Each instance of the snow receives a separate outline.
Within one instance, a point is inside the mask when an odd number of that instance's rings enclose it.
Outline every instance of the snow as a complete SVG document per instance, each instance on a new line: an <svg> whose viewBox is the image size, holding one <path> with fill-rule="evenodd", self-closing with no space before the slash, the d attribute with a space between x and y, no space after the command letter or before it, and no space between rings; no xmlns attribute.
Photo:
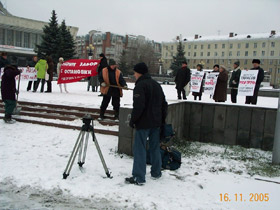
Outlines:
<svg viewBox="0 0 280 210"><path fill-rule="evenodd" d="M182 158L183 163L180 169L176 171L163 171L162 177L158 180L152 180L149 174L150 166L147 166L146 184L142 186L128 185L124 183L124 178L131 176L133 158L117 153L118 137L98 134L96 136L108 167L114 178L107 179L95 146L91 140L89 142L84 170L81 171L75 162L68 178L63 181L62 176L79 133L78 131L17 122L16 124L5 124L1 119L0 124L0 161L1 165L0 178L0 209L179 209L279 209L279 197L280 189L278 184L258 181L248 174L245 166L241 161L224 159L219 156L209 156L206 152L213 153L221 153L225 150L221 146L204 144L199 147L200 152L205 150L205 155L186 156ZM57 85L53 84L53 93L32 93L25 90L27 83L23 81L20 90L20 100L57 104L92 107L98 108L103 98L96 96L100 93L86 92L87 83L80 82L67 85L69 93L60 93ZM233 200L235 193L242 193L247 202L230 202L220 201L220 193L229 193ZM269 202L249 202L249 193L269 193ZM176 91L173 85L167 85L163 88L169 103L176 103ZM264 98L260 97L258 106L276 108L278 98ZM122 106L131 106L132 91L125 91L124 96L121 102ZM264 157L271 158L271 152L255 151ZM203 103L212 101L208 95L203 95ZM231 172L230 169L237 171L244 171L241 175ZM272 177L271 180L280 182L280 177ZM223 171L210 171L214 168L222 168ZM238 97L240 104L244 103L244 98ZM193 96L187 99L192 101ZM133 83L128 85L133 88ZM74 123L79 125L79 120ZM260 177L267 180L267 177ZM230 104L229 100L226 104Z"/></svg>

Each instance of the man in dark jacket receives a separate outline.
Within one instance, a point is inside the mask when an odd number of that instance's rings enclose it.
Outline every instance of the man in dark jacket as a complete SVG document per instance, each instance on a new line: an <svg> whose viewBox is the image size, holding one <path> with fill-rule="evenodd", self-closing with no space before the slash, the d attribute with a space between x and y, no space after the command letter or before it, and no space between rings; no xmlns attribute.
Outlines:
<svg viewBox="0 0 280 210"><path fill-rule="evenodd" d="M48 66L47 73L49 76L48 80L47 81L47 91L44 92L48 93L52 92L52 84L53 76L54 68L54 64L52 59L49 55L47 58L47 62Z"/></svg>
<svg viewBox="0 0 280 210"><path fill-rule="evenodd" d="M233 69L232 74L229 82L229 86L231 89L231 99L232 103L236 103L237 101L238 86L239 84L241 71L239 65L240 67L240 63L239 61L235 61L233 67L234 65L234 71Z"/></svg>
<svg viewBox="0 0 280 210"><path fill-rule="evenodd" d="M29 62L27 66L27 70L28 69L31 67L35 67L36 64L38 60L38 57L37 56L33 56L33 57L32 61ZM36 81L32 81L32 80L28 82L28 84L27 91L31 90L32 84L33 82L33 92L35 89Z"/></svg>
<svg viewBox="0 0 280 210"><path fill-rule="evenodd" d="M103 95L103 100L101 105L100 116L97 120L103 120L105 112L112 97L112 102L113 108L115 112L115 120L118 120L119 115L120 101L120 97L122 97L122 88L127 88L127 85L120 70L118 69L117 68L116 62L112 59L110 59L109 62L109 66L103 69L101 73L99 75L99 81L101 85L101 92ZM110 85L117 86L119 87L110 87Z"/></svg>
<svg viewBox="0 0 280 210"><path fill-rule="evenodd" d="M260 87L262 80L263 82L264 76L264 71L260 66L260 60L258 59L253 59L252 64L253 64L253 68L250 70L258 70L258 74L255 87L253 96L246 96L246 99L245 104L251 104L255 105L257 104L257 100L258 94Z"/></svg>
<svg viewBox="0 0 280 210"><path fill-rule="evenodd" d="M99 76L102 72L102 69L106 68L107 66L108 68L108 64L107 59L104 54L105 53L102 53L99 55L100 59L100 63L98 69L98 74ZM102 92L100 95L97 96L103 96Z"/></svg>
<svg viewBox="0 0 280 210"><path fill-rule="evenodd" d="M0 58L0 71L2 67L3 68L8 65L10 65L10 63L7 58L7 53L6 52L2 52Z"/></svg>
<svg viewBox="0 0 280 210"><path fill-rule="evenodd" d="M190 80L190 70L187 66L187 62L185 61L183 62L182 63L182 68L178 70L178 71L175 78L176 87L178 96L178 99L182 99L181 94L182 93L184 101L186 98L187 100L186 95L184 88L189 82Z"/></svg>
<svg viewBox="0 0 280 210"><path fill-rule="evenodd" d="M130 127L136 128L135 137L133 148L134 161L133 166L132 177L125 179L126 183L133 184L141 185L145 183L146 165L146 143L149 138L149 148L151 160L152 167L151 168L151 176L156 179L161 177L161 168L162 162L160 152L160 127L165 123L165 119L167 114L167 103L165 99L165 96L161 87L156 81L154 81L148 73L148 68L145 63L140 63L134 66L134 75L136 79L135 87L133 93L133 109L131 115Z"/></svg>
<svg viewBox="0 0 280 210"><path fill-rule="evenodd" d="M14 66L8 65L4 68L4 73L2 77L1 86L1 90L2 100L4 101L5 105L5 114L4 121L7 123L11 123L16 122L11 118L14 108L15 110L16 104L16 95L15 97L16 91L16 84L15 77L20 74L21 71L16 68L18 67Z"/></svg>

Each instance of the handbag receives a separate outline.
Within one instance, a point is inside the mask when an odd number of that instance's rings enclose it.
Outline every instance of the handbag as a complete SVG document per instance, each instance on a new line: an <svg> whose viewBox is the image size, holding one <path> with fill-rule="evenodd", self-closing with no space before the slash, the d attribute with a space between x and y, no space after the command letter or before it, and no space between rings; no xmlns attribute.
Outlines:
<svg viewBox="0 0 280 210"><path fill-rule="evenodd" d="M48 81L49 79L49 74L47 72L45 75L45 80Z"/></svg>

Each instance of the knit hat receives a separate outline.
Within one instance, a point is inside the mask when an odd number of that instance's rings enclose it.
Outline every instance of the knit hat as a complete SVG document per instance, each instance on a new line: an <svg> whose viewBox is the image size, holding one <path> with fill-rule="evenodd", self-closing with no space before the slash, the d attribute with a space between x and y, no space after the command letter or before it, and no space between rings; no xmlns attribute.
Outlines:
<svg viewBox="0 0 280 210"><path fill-rule="evenodd" d="M100 53L102 54L99 54L99 58L100 57L104 58L105 57L104 53Z"/></svg>
<svg viewBox="0 0 280 210"><path fill-rule="evenodd" d="M220 68L224 68L222 69L227 70L225 66L224 65L220 65Z"/></svg>
<svg viewBox="0 0 280 210"><path fill-rule="evenodd" d="M240 66L240 61L235 61L234 64L238 66Z"/></svg>
<svg viewBox="0 0 280 210"><path fill-rule="evenodd" d="M188 64L187 61L183 61L182 64L186 64L187 65Z"/></svg>
<svg viewBox="0 0 280 210"><path fill-rule="evenodd" d="M109 59L109 66L114 65L116 65L116 61L112 59Z"/></svg>
<svg viewBox="0 0 280 210"><path fill-rule="evenodd" d="M148 69L147 65L143 62L141 63L139 63L134 66L134 71L141 74L145 74L148 73Z"/></svg>
<svg viewBox="0 0 280 210"><path fill-rule="evenodd" d="M259 59L253 59L252 63L256 63L260 64L261 63Z"/></svg>

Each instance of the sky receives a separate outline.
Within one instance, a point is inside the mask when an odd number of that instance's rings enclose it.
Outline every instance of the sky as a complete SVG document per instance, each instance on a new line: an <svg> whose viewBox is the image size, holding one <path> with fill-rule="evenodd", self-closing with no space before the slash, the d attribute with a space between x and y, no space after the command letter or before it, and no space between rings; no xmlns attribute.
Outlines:
<svg viewBox="0 0 280 210"><path fill-rule="evenodd" d="M160 42L165 41L172 41L176 36L181 35L184 37L193 37L196 33L201 36L226 35L230 32L241 34L270 32L271 30L275 30L280 34L280 0L0 0L12 15L44 21L49 21L53 8L56 12L60 23L64 18L67 25L79 27L78 35L85 35L91 30L109 31L123 35L128 34L139 35L143 35L149 39Z"/></svg>

